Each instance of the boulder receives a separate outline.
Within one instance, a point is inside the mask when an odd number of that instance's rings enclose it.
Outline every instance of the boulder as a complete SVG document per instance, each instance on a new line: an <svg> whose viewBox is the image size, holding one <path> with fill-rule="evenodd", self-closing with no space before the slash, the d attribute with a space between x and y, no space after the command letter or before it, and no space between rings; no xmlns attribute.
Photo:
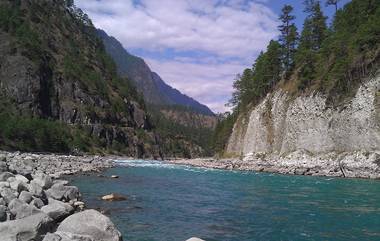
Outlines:
<svg viewBox="0 0 380 241"><path fill-rule="evenodd" d="M45 174L41 173L40 173L36 175L35 175L33 180L31 182L37 183L39 185L44 189L46 189L50 188L53 184L51 177Z"/></svg>
<svg viewBox="0 0 380 241"><path fill-rule="evenodd" d="M81 201L78 201L74 202L73 206L77 209L82 210L85 208L85 203Z"/></svg>
<svg viewBox="0 0 380 241"><path fill-rule="evenodd" d="M25 191L22 191L19 196L19 199L24 202L29 204L33 199L33 195L29 192Z"/></svg>
<svg viewBox="0 0 380 241"><path fill-rule="evenodd" d="M0 174L0 181L6 181L9 179L7 178L14 177L14 176L12 173L8 172L3 172L1 173Z"/></svg>
<svg viewBox="0 0 380 241"><path fill-rule="evenodd" d="M25 183L29 183L29 179L21 175L17 174L16 176L15 174L15 179L21 181Z"/></svg>
<svg viewBox="0 0 380 241"><path fill-rule="evenodd" d="M0 223L0 233L1 241L28 241L35 240L37 241L41 240L46 233L51 232L54 227L54 221L44 213L40 213L21 219Z"/></svg>
<svg viewBox="0 0 380 241"><path fill-rule="evenodd" d="M0 173L3 172L7 172L8 170L8 166L6 162L6 159L2 157L0 157Z"/></svg>
<svg viewBox="0 0 380 241"><path fill-rule="evenodd" d="M7 214L6 210L7 212L7 207L2 205L0 205L0 222L8 221L7 220Z"/></svg>
<svg viewBox="0 0 380 241"><path fill-rule="evenodd" d="M62 238L62 237L57 234L53 233L49 233L47 234L46 234L43 240L44 241L68 241L70 240L66 240Z"/></svg>
<svg viewBox="0 0 380 241"><path fill-rule="evenodd" d="M127 197L117 194L111 193L113 194L106 195L102 197L102 200L107 201L122 201L127 200Z"/></svg>
<svg viewBox="0 0 380 241"><path fill-rule="evenodd" d="M5 202L4 198L1 197L0 200L0 205L5 206L6 206L7 203Z"/></svg>
<svg viewBox="0 0 380 241"><path fill-rule="evenodd" d="M32 205L39 209L40 209L45 205L43 201L41 199L34 197L33 198L33 199L30 203L30 205Z"/></svg>
<svg viewBox="0 0 380 241"><path fill-rule="evenodd" d="M204 240L194 237L191 238L185 241L204 241Z"/></svg>
<svg viewBox="0 0 380 241"><path fill-rule="evenodd" d="M18 199L13 199L9 205L8 207L11 213L15 218L16 219L20 219L36 214L37 214L42 212L34 206L32 205L30 205Z"/></svg>
<svg viewBox="0 0 380 241"><path fill-rule="evenodd" d="M48 205L42 207L41 210L42 211L48 215L48 216L54 220L59 221L61 221L68 216L74 212L74 208L71 205L49 198Z"/></svg>
<svg viewBox="0 0 380 241"><path fill-rule="evenodd" d="M32 195L41 199L42 200L46 200L46 195L42 187L37 183L32 181L29 186L29 191Z"/></svg>
<svg viewBox="0 0 380 241"><path fill-rule="evenodd" d="M17 198L17 197L12 190L13 189L7 188L3 188L0 192L0 194L3 198L6 203L9 204L13 199Z"/></svg>
<svg viewBox="0 0 380 241"><path fill-rule="evenodd" d="M4 187L10 188L10 186L9 182L5 181L1 181L0 184L0 189Z"/></svg>
<svg viewBox="0 0 380 241"><path fill-rule="evenodd" d="M70 216L61 223L57 229L57 234L60 236L66 235L68 237L77 237L77 240L106 241L122 241L121 233L116 229L115 225L111 222L109 218L103 215L99 212L95 210L85 210L87 211L80 212Z"/></svg>
<svg viewBox="0 0 380 241"><path fill-rule="evenodd" d="M25 176L30 176L33 171L32 163L29 162L32 160L25 160L22 162L16 163L12 163L9 165L9 169L11 172L19 174Z"/></svg>
<svg viewBox="0 0 380 241"><path fill-rule="evenodd" d="M74 186L66 186L59 184L55 184L46 192L48 196L54 199L62 201L67 201L65 202L71 201L75 201L80 199L80 194L78 188Z"/></svg>
<svg viewBox="0 0 380 241"><path fill-rule="evenodd" d="M20 192L28 190L28 186L23 182L19 180L15 180L12 182L10 182L10 187L14 190L18 192Z"/></svg>
<svg viewBox="0 0 380 241"><path fill-rule="evenodd" d="M64 185L68 185L70 183L66 180L54 180L53 183L53 185L58 184Z"/></svg>

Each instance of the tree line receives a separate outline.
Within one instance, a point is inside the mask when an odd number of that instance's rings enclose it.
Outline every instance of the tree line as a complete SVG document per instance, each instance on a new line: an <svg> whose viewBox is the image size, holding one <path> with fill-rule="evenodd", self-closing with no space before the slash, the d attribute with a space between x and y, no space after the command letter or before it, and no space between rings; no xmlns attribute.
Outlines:
<svg viewBox="0 0 380 241"><path fill-rule="evenodd" d="M271 40L265 51L261 52L252 66L237 76L233 84L234 90L232 97L228 104L233 108L233 113L229 115L220 122L214 135L214 148L219 151L224 150L227 141L237 117L240 113L244 113L250 106L258 104L267 94L280 86L291 86L286 89L292 94L303 92L319 91L325 93L332 102L337 102L352 94L362 79L366 77L378 67L380 52L380 0L353 0L339 10L339 0L329 0L325 1L326 6L335 7L335 16L330 26L327 25L327 17L323 12L321 2L317 0L305 0L303 4L306 15L301 33L297 28L295 22L296 17L293 13L293 8L290 4L283 7L279 19L281 23L278 27L279 33L278 39Z"/></svg>

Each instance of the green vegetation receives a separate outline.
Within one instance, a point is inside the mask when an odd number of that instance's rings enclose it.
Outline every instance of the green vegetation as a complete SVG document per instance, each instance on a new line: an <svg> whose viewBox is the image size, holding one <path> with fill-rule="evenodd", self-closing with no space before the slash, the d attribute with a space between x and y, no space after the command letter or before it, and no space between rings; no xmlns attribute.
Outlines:
<svg viewBox="0 0 380 241"><path fill-rule="evenodd" d="M188 108L181 106L172 106L168 107L162 106L152 106L149 110L151 115L151 119L155 126L155 130L162 140L162 149L164 154L180 157L190 158L191 157L190 153L193 148L194 151L194 146L200 146L203 150L203 155L207 156L212 154L212 151L210 147L211 138L213 133L213 129L199 126L195 126L190 123L185 124L177 122L173 119L169 119L160 111L166 109L172 111L178 115L192 115L194 119L199 114L194 111L190 111Z"/></svg>
<svg viewBox="0 0 380 241"><path fill-rule="evenodd" d="M306 16L302 32L299 38L294 22L295 17L291 14L293 9L290 5L285 5L280 16L281 25L278 27L281 33L279 42L272 40L266 51L260 54L252 68L244 70L243 74L238 76L234 84L235 91L229 104L233 107L233 114L225 118L218 126L215 134L215 138L221 138L221 143L215 145L215 150L219 151L223 150L228 137L232 131L233 123L239 115L246 112L249 107L257 105L270 91L279 88L284 88L291 94L297 95L303 92L310 93L314 91L319 91L327 95L332 105L338 104L343 100L352 96L362 79L367 77L377 70L380 54L380 1L374 0L353 0L342 8L338 9L339 0L327 0L325 4L335 6L337 11L329 28L326 23L327 18L323 14L320 1L314 0L304 0Z"/></svg>
<svg viewBox="0 0 380 241"><path fill-rule="evenodd" d="M31 79L37 83L40 76L40 86L29 86L33 95L33 102L30 107L21 107L14 101L13 96L3 96L0 91L0 147L9 150L63 152L106 152L115 150L121 152L126 150L126 144L108 140L104 133L108 131L112 132L111 124L116 125L121 123L131 128L135 128L129 102L138 102L141 108L145 108L144 100L129 80L118 76L115 63L106 53L103 43L96 35L96 30L88 16L75 6L73 0L53 1L41 1L33 0L24 5L19 1L8 0L0 2L0 31L8 34L7 39L10 43L11 55L23 55L34 63L31 69ZM66 124L59 121L62 117L60 113L65 105L70 105L76 116L77 112L85 118L98 121L102 129L101 137L91 134L93 130L86 125L88 120L74 121L80 123L72 124ZM69 86L73 88L78 88L80 96L72 98ZM72 111L66 109L64 115Z"/></svg>
<svg viewBox="0 0 380 241"><path fill-rule="evenodd" d="M236 120L237 114L235 113L231 114L227 112L219 118L223 120L219 122L218 123L212 136L211 147L214 152L214 153L218 154L223 153L226 147L226 145L230 136L232 132L233 127Z"/></svg>
<svg viewBox="0 0 380 241"><path fill-rule="evenodd" d="M18 116L18 117L2 113L0 116L0 147L7 149L16 149L23 151L37 151L60 152L68 152L75 149L81 150L85 150L86 146L83 139L81 138L79 132L72 136L71 129L66 125L51 121Z"/></svg>

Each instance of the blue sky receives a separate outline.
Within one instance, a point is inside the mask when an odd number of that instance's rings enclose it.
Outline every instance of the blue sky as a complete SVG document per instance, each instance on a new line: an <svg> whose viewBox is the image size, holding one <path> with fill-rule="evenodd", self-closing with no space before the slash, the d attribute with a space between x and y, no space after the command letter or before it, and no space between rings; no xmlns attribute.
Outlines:
<svg viewBox="0 0 380 241"><path fill-rule="evenodd" d="M222 112L229 109L225 106L233 91L232 86L235 76L245 68L251 66L260 51L264 50L271 39L277 38L278 17L284 4L291 4L294 8L294 13L297 17L296 24L301 29L305 14L303 10L302 0L76 0L76 5L84 10L92 19L96 27L103 29L109 34L117 38L130 53L144 58L153 71L157 72L166 82L186 94L209 106L215 112ZM333 7L324 8L325 14L331 17L335 11ZM341 0L340 5L341 7L350 0Z"/></svg>

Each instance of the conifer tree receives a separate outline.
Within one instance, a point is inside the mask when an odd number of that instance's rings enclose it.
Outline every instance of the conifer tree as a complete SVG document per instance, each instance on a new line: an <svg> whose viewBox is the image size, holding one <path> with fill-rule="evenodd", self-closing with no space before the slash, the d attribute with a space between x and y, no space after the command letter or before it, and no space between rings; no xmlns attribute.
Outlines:
<svg viewBox="0 0 380 241"><path fill-rule="evenodd" d="M294 55L296 51L298 36L297 28L294 23L295 16L291 15L293 8L291 5L285 5L282 10L282 14L279 19L281 20L282 24L278 27L281 33L279 40L282 48L283 53L282 60L285 72L288 72L292 69L294 61Z"/></svg>

